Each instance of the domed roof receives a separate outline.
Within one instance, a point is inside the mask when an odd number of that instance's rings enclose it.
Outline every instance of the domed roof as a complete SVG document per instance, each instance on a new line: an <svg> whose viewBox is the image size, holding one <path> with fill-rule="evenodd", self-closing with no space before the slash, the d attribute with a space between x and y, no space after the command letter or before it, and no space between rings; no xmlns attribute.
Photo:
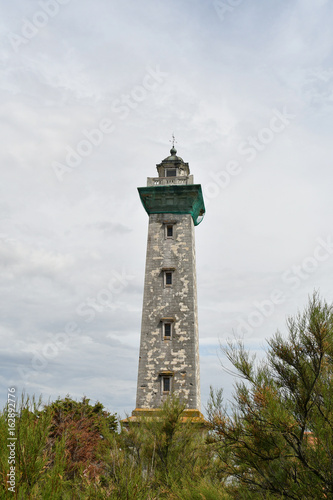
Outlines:
<svg viewBox="0 0 333 500"><path fill-rule="evenodd" d="M167 162L180 162L184 163L183 159L180 157L176 155L177 151L174 146L173 146L170 151L170 156L169 156L163 160L162 159L162 163Z"/></svg>

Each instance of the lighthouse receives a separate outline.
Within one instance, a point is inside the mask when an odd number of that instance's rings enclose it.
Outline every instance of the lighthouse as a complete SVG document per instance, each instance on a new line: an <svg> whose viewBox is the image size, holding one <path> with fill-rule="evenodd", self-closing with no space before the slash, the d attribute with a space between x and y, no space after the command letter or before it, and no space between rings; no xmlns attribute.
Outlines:
<svg viewBox="0 0 333 500"><path fill-rule="evenodd" d="M136 404L136 409L132 412L133 417L156 411L170 395L176 395L185 406L185 414L201 418L198 316L195 241L195 227L202 221L205 211L201 185L195 184L188 165L178 154L173 142L169 156L156 166L158 176L147 178L147 186L138 188L141 202L149 217L142 317Z"/></svg>

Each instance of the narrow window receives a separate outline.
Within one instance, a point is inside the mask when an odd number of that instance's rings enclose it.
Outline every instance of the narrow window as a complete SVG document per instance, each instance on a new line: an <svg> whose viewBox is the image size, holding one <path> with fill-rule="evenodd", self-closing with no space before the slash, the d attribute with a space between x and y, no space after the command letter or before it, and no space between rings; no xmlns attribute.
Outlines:
<svg viewBox="0 0 333 500"><path fill-rule="evenodd" d="M173 225L167 225L166 228L166 234L167 238L172 238L173 236Z"/></svg>
<svg viewBox="0 0 333 500"><path fill-rule="evenodd" d="M163 393L171 392L170 391L171 385L171 381L170 377L163 377L162 380L162 387Z"/></svg>
<svg viewBox="0 0 333 500"><path fill-rule="evenodd" d="M164 235L165 239L173 239L175 234L175 223L173 222L168 221L164 223Z"/></svg>
<svg viewBox="0 0 333 500"><path fill-rule="evenodd" d="M173 273L175 270L175 268L173 267L165 267L167 268L162 268L163 275L164 287L171 288L173 283Z"/></svg>
<svg viewBox="0 0 333 500"><path fill-rule="evenodd" d="M171 286L172 284L172 272L168 272L170 271L166 272L165 273L165 282L166 286Z"/></svg>
<svg viewBox="0 0 333 500"><path fill-rule="evenodd" d="M165 323L163 324L164 330L164 338L166 339L170 339L171 337L171 323Z"/></svg>

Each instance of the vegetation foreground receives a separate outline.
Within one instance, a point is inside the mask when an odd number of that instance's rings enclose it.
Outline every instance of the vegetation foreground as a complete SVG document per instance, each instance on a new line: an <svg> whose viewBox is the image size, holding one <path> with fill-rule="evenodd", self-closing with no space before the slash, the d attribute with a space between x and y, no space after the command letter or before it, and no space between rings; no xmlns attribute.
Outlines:
<svg viewBox="0 0 333 500"><path fill-rule="evenodd" d="M108 413L100 402L92 406L87 398L78 402L67 397L44 406L33 398L23 397L15 415L15 454L8 446L12 411L8 405L0 415L0 499L101 499L108 498L132 500L179 499L187 500L270 499L333 499L333 308L315 294L302 314L288 320L288 336L284 337L278 333L269 341L265 360L258 362L246 352L241 342L231 343L224 351L235 368L239 377L235 389L234 401L231 407L224 406L221 391L212 392L207 408L208 418L207 427L204 432L193 423L182 421L183 407L176 398L167 400L157 417L128 423L126 428L119 428L116 415Z"/></svg>

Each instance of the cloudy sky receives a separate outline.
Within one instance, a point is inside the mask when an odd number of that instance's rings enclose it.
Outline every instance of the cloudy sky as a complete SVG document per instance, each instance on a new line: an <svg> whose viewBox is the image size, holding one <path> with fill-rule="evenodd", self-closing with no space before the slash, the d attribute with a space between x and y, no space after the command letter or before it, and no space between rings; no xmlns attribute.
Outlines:
<svg viewBox="0 0 333 500"><path fill-rule="evenodd" d="M7 399L7 386L52 399L68 394L100 401L111 411L122 415L135 409L136 383L148 218L138 198L137 187L146 185L146 177L156 175L156 164L169 154L172 131L176 135L178 154L189 164L196 183L202 183L208 213L196 230L202 401L206 406L210 386L224 388L226 400L230 398L234 379L221 365L229 368L218 347L235 334L242 337L247 348L262 355L266 340L278 330L286 333L285 318L303 308L314 288L331 303L333 299L332 157L333 73L333 4L328 0L252 0L115 1L105 0L1 0L1 142L0 227L1 304L0 405Z"/></svg>

